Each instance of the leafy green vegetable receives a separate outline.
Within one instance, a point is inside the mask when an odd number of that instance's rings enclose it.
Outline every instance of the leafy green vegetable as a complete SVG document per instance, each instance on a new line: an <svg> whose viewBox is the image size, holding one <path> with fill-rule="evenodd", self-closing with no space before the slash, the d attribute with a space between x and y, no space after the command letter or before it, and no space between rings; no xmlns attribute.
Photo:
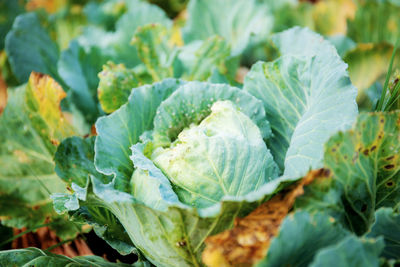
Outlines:
<svg viewBox="0 0 400 267"><path fill-rule="evenodd" d="M255 0L227 0L215 1L207 0L203 1L197 0L189 1L188 10L189 17L183 32L185 42L191 42L197 40L203 40L210 36L217 35L222 36L232 46L232 56L238 56L250 45L252 41L258 42L266 38L271 31L273 23L269 8ZM220 19L220 13L222 9L227 16L225 19Z"/></svg>
<svg viewBox="0 0 400 267"><path fill-rule="evenodd" d="M71 195L52 195L58 212L72 211L84 212L95 221L98 210L115 216L136 248L155 265L199 265L205 237L230 227L237 216L243 216L286 184L301 177L313 166L321 162L324 140L310 144L310 149L317 155L311 160L303 164L301 169L278 178L278 168L265 143L271 136L271 129L264 109L265 103L243 90L224 84L214 84L166 79L160 82L133 89L127 103L108 116L100 118L96 124L97 134L94 149L94 168L87 169L75 163L86 158L92 161L91 156L83 156L89 152L80 153L91 147L85 140L68 139L61 144L56 156L57 170L67 170L68 181L75 192ZM310 82L297 87L298 95L327 95L333 97L327 102L335 102L336 98L345 103L341 108L343 116L340 122L330 113L323 117L332 132L347 127L356 117L355 91L349 82L344 66L332 45L326 42L317 42L300 57L292 56L299 48L290 49L283 45L284 41L301 44L300 39L319 40L319 36L303 29L296 28L276 36L275 40L284 55L275 62L285 61L285 67L294 70L306 77L316 75L323 85L310 88ZM338 65L328 74L320 74L319 69L328 69L332 62ZM281 120L289 120L290 113L278 114ZM299 143L308 142L309 136L298 136ZM307 114L321 114L317 108L310 108ZM268 83L276 80L273 76L261 76ZM277 96L279 101L285 101L287 92ZM298 105L294 112L302 112L302 105ZM285 68L278 66L278 71L287 72ZM158 68L157 64L150 63L150 68ZM74 165L78 170L68 171ZM246 89L252 86L246 83ZM330 88L329 92L325 93L326 88Z"/></svg>
<svg viewBox="0 0 400 267"><path fill-rule="evenodd" d="M260 266L307 266L354 265L393 266L399 262L399 148L400 112L363 113L357 117L356 91L361 109L370 109L380 97L376 110L396 110L399 102L398 61L393 55L385 85L381 86L399 31L399 0L326 0L316 2L289 0L282 1L262 0L191 0L186 11L181 11L187 1L120 0L79 2L66 0L58 3L63 8L56 12L57 4L32 1L26 7L29 11L43 6L43 10L18 16L7 36L0 66L7 83L15 75L19 84L29 82L9 92L9 102L0 121L0 164L7 167L0 170L0 214L3 225L34 230L46 224L62 238L71 238L87 223L113 248L123 255L134 253L152 263L139 261L134 266L175 266L230 265L242 255L250 255L247 263L256 263ZM127 266L119 263L109 263L97 257L68 258L32 248L0 252L0 265L71 266ZM23 11L22 2L1 4L10 14L0 11L0 40L12 23L6 20ZM202 253L209 236L218 233L227 244L214 248L217 253ZM172 20L165 15L180 11L180 15ZM288 28L296 25L307 26L323 35L301 27ZM206 255L218 255L210 261L204 262ZM226 246L230 251L231 257L223 256ZM148 2L157 2L166 12Z"/></svg>

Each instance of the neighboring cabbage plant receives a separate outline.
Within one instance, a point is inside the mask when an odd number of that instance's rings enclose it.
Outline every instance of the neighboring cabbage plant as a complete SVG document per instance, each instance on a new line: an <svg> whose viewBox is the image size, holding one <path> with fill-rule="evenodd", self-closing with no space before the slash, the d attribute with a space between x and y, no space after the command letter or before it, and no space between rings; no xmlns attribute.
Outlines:
<svg viewBox="0 0 400 267"><path fill-rule="evenodd" d="M246 78L242 89L223 84L166 79L160 82L132 89L128 102L114 112L97 120L96 125L98 136L89 139L67 138L59 147L55 157L57 174L71 185L74 194L53 194L55 208L59 213L67 212L92 224L96 232L123 255L137 250L152 263L159 266L201 266L201 255L206 237L232 227L234 220L247 214L282 188L305 175L309 169L322 167L323 145L333 133L351 126L357 116L356 90L351 84L346 71L346 65L341 60L334 47L320 36L306 29L294 28L273 36L272 40L280 52L281 57L272 62L261 62L253 66Z"/></svg>

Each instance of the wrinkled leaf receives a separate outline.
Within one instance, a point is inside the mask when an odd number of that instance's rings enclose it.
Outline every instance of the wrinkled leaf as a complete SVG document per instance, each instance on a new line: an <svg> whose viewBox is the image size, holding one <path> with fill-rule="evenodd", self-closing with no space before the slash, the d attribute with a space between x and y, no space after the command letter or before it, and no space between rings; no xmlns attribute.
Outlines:
<svg viewBox="0 0 400 267"><path fill-rule="evenodd" d="M273 36L273 41L279 49L282 56L273 62L260 62L254 65L245 78L244 89L263 101L268 120L271 124L272 131L274 136L266 142L285 176L294 177L301 177L311 168L322 167L323 145L331 135L338 130L349 127L357 115L357 106L355 102L356 90L351 84L346 71L346 65L337 54L334 47L320 36L306 29L297 27ZM339 112L342 116L336 116Z"/></svg>

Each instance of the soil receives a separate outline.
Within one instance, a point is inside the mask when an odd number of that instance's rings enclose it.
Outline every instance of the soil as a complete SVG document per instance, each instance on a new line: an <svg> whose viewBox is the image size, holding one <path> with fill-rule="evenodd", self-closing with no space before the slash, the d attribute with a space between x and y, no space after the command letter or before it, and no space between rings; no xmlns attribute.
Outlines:
<svg viewBox="0 0 400 267"><path fill-rule="evenodd" d="M131 264L137 260L137 256L133 254L122 256L102 239L97 236L93 230L88 233L79 236L74 240L72 241L53 248L50 252L70 257L92 255L96 255L102 257L111 262L121 262ZM29 233L22 236L6 246L2 249L17 249L31 247L36 247L45 250L52 246L59 244L62 241L47 227L43 227L34 232ZM14 235L19 234L26 229L14 229Z"/></svg>

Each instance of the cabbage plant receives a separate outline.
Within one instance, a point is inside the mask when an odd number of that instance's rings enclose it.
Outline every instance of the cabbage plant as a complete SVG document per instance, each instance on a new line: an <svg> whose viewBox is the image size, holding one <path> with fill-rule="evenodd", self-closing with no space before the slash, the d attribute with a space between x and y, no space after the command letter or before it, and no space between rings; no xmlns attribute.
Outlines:
<svg viewBox="0 0 400 267"><path fill-rule="evenodd" d="M274 61L256 63L247 75L242 89L223 84L166 79L160 82L132 89L128 102L109 115L99 118L96 123L97 136L86 139L75 137L65 139L58 148L55 158L57 174L71 185L72 194L53 194L54 206L59 213L68 212L75 218L85 220L93 225L96 232L121 253L125 254L135 251L143 255L152 263L158 266L200 266L204 240L209 236L231 227L235 219L244 216L285 186L302 177L310 169L322 167L323 145L333 133L350 127L357 115L356 90L351 84L346 71L347 65L342 62L334 47L317 34L302 28L294 28L271 37L273 42L280 52L280 57Z"/></svg>

